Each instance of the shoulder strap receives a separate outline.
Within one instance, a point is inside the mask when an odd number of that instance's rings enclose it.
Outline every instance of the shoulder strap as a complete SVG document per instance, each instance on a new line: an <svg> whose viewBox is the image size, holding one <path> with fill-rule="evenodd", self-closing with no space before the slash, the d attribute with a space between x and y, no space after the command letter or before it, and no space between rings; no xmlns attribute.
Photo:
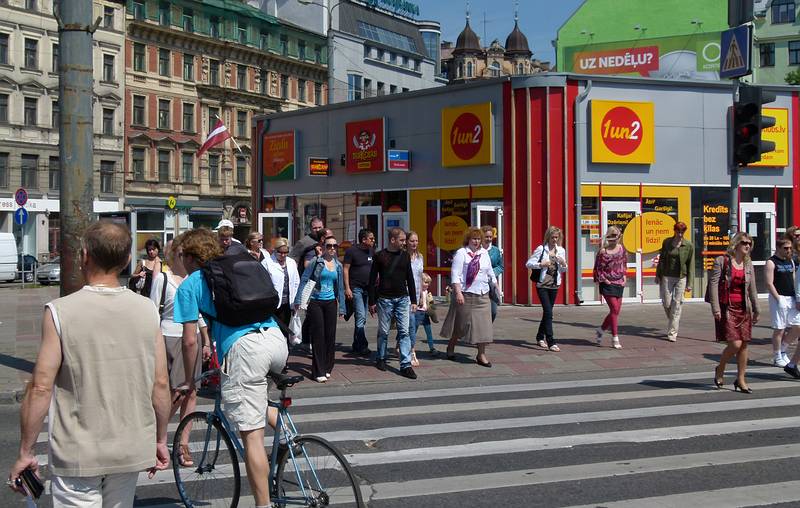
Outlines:
<svg viewBox="0 0 800 508"><path fill-rule="evenodd" d="M542 250L540 256L539 261L541 264L541 262L543 258L544 253L546 249L546 248L543 243L542 248Z"/></svg>
<svg viewBox="0 0 800 508"><path fill-rule="evenodd" d="M165 306L165 301L166 289L168 282L168 276L167 272L162 272L164 277L161 294L159 306L159 315L161 320L163 320L163 314Z"/></svg>

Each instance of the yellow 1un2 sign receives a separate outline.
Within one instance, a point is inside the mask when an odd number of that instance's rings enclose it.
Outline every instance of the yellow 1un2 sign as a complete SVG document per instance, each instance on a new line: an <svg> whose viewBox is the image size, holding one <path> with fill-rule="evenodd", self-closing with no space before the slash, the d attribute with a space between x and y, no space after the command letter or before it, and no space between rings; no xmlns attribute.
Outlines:
<svg viewBox="0 0 800 508"><path fill-rule="evenodd" d="M748 167L785 167L789 165L789 136L788 132L789 122L789 116L788 109L782 108L762 108L762 112L763 116L770 116L775 118L776 122L774 126L762 130L762 140L775 142L775 150L762 154L759 162L748 164Z"/></svg>
<svg viewBox="0 0 800 508"><path fill-rule="evenodd" d="M442 132L442 166L447 167L485 165L494 164L494 155L492 124L492 105L490 101L485 103L468 105L459 107L443 108L441 112L442 120L441 126Z"/></svg>
<svg viewBox="0 0 800 508"><path fill-rule="evenodd" d="M649 102L627 102L591 100L591 161L597 163L638 164L650 164L655 162L654 149L654 104Z"/></svg>

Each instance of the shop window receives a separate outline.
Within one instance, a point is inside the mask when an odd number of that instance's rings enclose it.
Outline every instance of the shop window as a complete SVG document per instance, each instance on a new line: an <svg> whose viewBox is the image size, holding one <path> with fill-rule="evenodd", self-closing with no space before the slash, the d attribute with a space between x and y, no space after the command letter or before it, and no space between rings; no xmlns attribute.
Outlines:
<svg viewBox="0 0 800 508"><path fill-rule="evenodd" d="M145 242L150 239L157 239L163 250L163 242L165 227L165 219L164 212L152 210L153 211L141 210L137 212L137 223L136 246L137 259L141 259L146 255L144 247Z"/></svg>

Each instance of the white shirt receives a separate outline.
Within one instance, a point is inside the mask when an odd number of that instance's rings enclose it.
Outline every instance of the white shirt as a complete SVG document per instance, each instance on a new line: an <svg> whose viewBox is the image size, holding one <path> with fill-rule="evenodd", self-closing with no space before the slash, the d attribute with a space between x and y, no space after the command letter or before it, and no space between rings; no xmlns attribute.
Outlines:
<svg viewBox="0 0 800 508"><path fill-rule="evenodd" d="M542 262L546 259L549 259L549 253L544 245L541 245L536 248L526 263L526 267L531 270L536 269L541 269L539 280L538 282L542 282L546 274L546 270L540 265L540 257ZM567 266L558 263L558 269L556 275L556 285L560 286L562 282L561 274L567 271ZM566 253L564 248L558 245L556 247L556 255L566 261Z"/></svg>
<svg viewBox="0 0 800 508"><path fill-rule="evenodd" d="M279 296L279 307L287 303L282 301L283 296L284 272L283 266L280 265L273 254L267 256L262 260L262 264L267 270L273 282L273 284ZM286 256L286 266L289 278L289 301L290 305L294 301L300 280L296 261L292 258Z"/></svg>
<svg viewBox="0 0 800 508"><path fill-rule="evenodd" d="M460 283L462 292L466 292L479 295L483 295L489 293L489 283L497 284L497 280L491 266L491 261L487 250L482 247L475 251L474 255L480 255L479 262L479 271L472 283L468 288L466 284L467 267L473 258L470 254L471 252L467 247L463 247L456 252L453 258L451 270L451 281L454 283Z"/></svg>
<svg viewBox="0 0 800 508"><path fill-rule="evenodd" d="M174 322L173 317L175 293L180 284L176 284L171 271L154 273L151 288L150 298L158 308L161 302L162 289L165 277L164 273L168 274L166 278L168 282L164 295L164 309L161 318L161 331L163 336L170 337L181 337L183 333L183 324ZM207 326L201 315L197 324L198 329Z"/></svg>
<svg viewBox="0 0 800 508"><path fill-rule="evenodd" d="M411 267L414 280L415 284L415 288L417 293L417 298L418 306L421 301L422 274L424 269L422 257L420 252L416 257L411 259Z"/></svg>

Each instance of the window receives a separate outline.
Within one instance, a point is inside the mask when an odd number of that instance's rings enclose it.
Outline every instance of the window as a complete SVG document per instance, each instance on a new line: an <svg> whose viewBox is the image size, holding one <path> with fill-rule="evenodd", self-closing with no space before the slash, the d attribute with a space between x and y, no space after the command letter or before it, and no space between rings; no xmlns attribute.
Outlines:
<svg viewBox="0 0 800 508"><path fill-rule="evenodd" d="M103 81L108 82L114 82L114 55L104 54L103 57Z"/></svg>
<svg viewBox="0 0 800 508"><path fill-rule="evenodd" d="M37 1L35 0L25 0L25 9L29 11L36 11L37 9Z"/></svg>
<svg viewBox="0 0 800 508"><path fill-rule="evenodd" d="M307 90L306 80L298 80L298 101L304 103L306 102Z"/></svg>
<svg viewBox="0 0 800 508"><path fill-rule="evenodd" d="M317 105L321 105L322 101L322 84L320 83L315 83L314 86L314 104Z"/></svg>
<svg viewBox="0 0 800 508"><path fill-rule="evenodd" d="M467 69L466 76L467 78L471 78L473 75L473 63L471 62L467 62L466 69Z"/></svg>
<svg viewBox="0 0 800 508"><path fill-rule="evenodd" d="M795 4L794 0L773 0L772 5L772 24L793 23L795 20Z"/></svg>
<svg viewBox="0 0 800 508"><path fill-rule="evenodd" d="M26 97L24 100L24 125L29 126L35 126L37 122L37 98L32 98Z"/></svg>
<svg viewBox="0 0 800 508"><path fill-rule="evenodd" d="M208 158L209 164L209 185L219 185L219 174L220 156L213 154L209 154Z"/></svg>
<svg viewBox="0 0 800 508"><path fill-rule="evenodd" d="M208 131L209 133L213 131L215 126L218 121L219 113L219 108L209 107L208 110L209 118Z"/></svg>
<svg viewBox="0 0 800 508"><path fill-rule="evenodd" d="M109 29L114 29L114 7L109 6L105 6L104 9L103 24L104 28Z"/></svg>
<svg viewBox="0 0 800 508"><path fill-rule="evenodd" d="M100 171L100 193L109 194L113 193L113 182L115 161L101 160Z"/></svg>
<svg viewBox="0 0 800 508"><path fill-rule="evenodd" d="M391 52L389 54L389 63L391 64L395 64L396 62L396 57L395 53Z"/></svg>
<svg viewBox="0 0 800 508"><path fill-rule="evenodd" d="M237 39L240 44L247 44L248 40L247 26L244 22L240 21L238 28L238 39Z"/></svg>
<svg viewBox="0 0 800 508"><path fill-rule="evenodd" d="M402 89L402 93L405 93L410 91L410 89L406 87L403 87Z"/></svg>
<svg viewBox="0 0 800 508"><path fill-rule="evenodd" d="M382 61L384 61L385 57L385 50L378 48L377 51L377 60Z"/></svg>
<svg viewBox="0 0 800 508"><path fill-rule="evenodd" d="M51 118L51 125L53 129L58 129L60 125L60 103L57 101L52 101Z"/></svg>
<svg viewBox="0 0 800 508"><path fill-rule="evenodd" d="M281 55L286 56L288 55L288 36L284 35L280 35L280 44L279 48Z"/></svg>
<svg viewBox="0 0 800 508"><path fill-rule="evenodd" d="M421 67L421 63L420 60L416 59L414 59L414 69L416 72L420 72Z"/></svg>
<svg viewBox="0 0 800 508"><path fill-rule="evenodd" d="M168 77L170 74L169 66L170 62L170 52L168 49L160 48L159 51L159 75Z"/></svg>
<svg viewBox="0 0 800 508"><path fill-rule="evenodd" d="M269 49L269 34L266 32L262 30L260 33L259 46L261 50L266 51Z"/></svg>
<svg viewBox="0 0 800 508"><path fill-rule="evenodd" d="M133 179L136 181L144 181L145 169L145 148L132 148L132 165Z"/></svg>
<svg viewBox="0 0 800 508"><path fill-rule="evenodd" d="M182 152L181 157L183 182L189 184L193 183L193 164L194 154L190 152Z"/></svg>
<svg viewBox="0 0 800 508"><path fill-rule="evenodd" d="M9 35L4 33L0 33L0 64L8 64L9 62L8 56L9 50Z"/></svg>
<svg viewBox="0 0 800 508"><path fill-rule="evenodd" d="M145 126L145 96L133 95L133 124L139 126Z"/></svg>
<svg viewBox="0 0 800 508"><path fill-rule="evenodd" d="M8 124L9 94L0 94L0 124Z"/></svg>
<svg viewBox="0 0 800 508"><path fill-rule="evenodd" d="M298 55L300 60L305 60L306 58L306 45L305 41L300 40L302 41L298 41Z"/></svg>
<svg viewBox="0 0 800 508"><path fill-rule="evenodd" d="M9 170L8 166L9 154L7 153L0 153L0 188L9 188Z"/></svg>
<svg viewBox="0 0 800 508"><path fill-rule="evenodd" d="M184 8L182 16L182 27L185 32L193 32L193 10Z"/></svg>
<svg viewBox="0 0 800 508"><path fill-rule="evenodd" d="M247 111L237 111L237 136L247 138Z"/></svg>
<svg viewBox="0 0 800 508"><path fill-rule="evenodd" d="M239 90L247 90L247 74L245 65L237 64L237 86Z"/></svg>
<svg viewBox="0 0 800 508"><path fill-rule="evenodd" d="M145 2L142 0L133 0L133 13L134 19L139 20L144 20L146 16L145 15Z"/></svg>
<svg viewBox="0 0 800 508"><path fill-rule="evenodd" d="M38 157L39 156L31 154L22 154L21 159L21 186L30 189L38 189L37 175Z"/></svg>
<svg viewBox="0 0 800 508"><path fill-rule="evenodd" d="M236 157L236 185L241 186L247 186L246 179L247 174L246 163L246 159L243 157Z"/></svg>
<svg viewBox="0 0 800 508"><path fill-rule="evenodd" d="M168 183L170 175L170 158L171 152L166 150L158 150L158 179L159 183Z"/></svg>
<svg viewBox="0 0 800 508"><path fill-rule="evenodd" d="M182 123L182 127L183 131L188 132L195 132L194 113L194 109L195 107L193 103L184 103L183 106Z"/></svg>
<svg viewBox="0 0 800 508"><path fill-rule="evenodd" d="M364 47L364 58L370 58L372 49L370 46L366 45Z"/></svg>
<svg viewBox="0 0 800 508"><path fill-rule="evenodd" d="M209 33L212 38L218 38L220 34L220 23L219 18L215 17L211 17L209 21L210 23L210 28Z"/></svg>
<svg viewBox="0 0 800 508"><path fill-rule="evenodd" d="M193 82L194 80L194 56L190 54L183 54L183 80Z"/></svg>
<svg viewBox="0 0 800 508"><path fill-rule="evenodd" d="M139 72L145 72L146 69L145 64L145 44L133 42L133 70Z"/></svg>
<svg viewBox="0 0 800 508"><path fill-rule="evenodd" d="M356 100L360 100L362 97L362 76L353 74L348 74L348 101Z"/></svg>
<svg viewBox="0 0 800 508"><path fill-rule="evenodd" d="M102 134L110 136L114 135L114 108L103 108L102 113Z"/></svg>
<svg viewBox="0 0 800 508"><path fill-rule="evenodd" d="M800 65L800 41L789 41L788 45L789 55L789 65Z"/></svg>
<svg viewBox="0 0 800 508"><path fill-rule="evenodd" d="M166 2L160 2L158 10L158 20L160 25L165 26L170 26L170 4Z"/></svg>
<svg viewBox="0 0 800 508"><path fill-rule="evenodd" d="M491 65L489 69L491 78L492 77L499 77L500 75L500 67L499 63L495 61Z"/></svg>
<svg viewBox="0 0 800 508"><path fill-rule="evenodd" d="M322 61L322 49L320 45L315 45L314 48L314 59L315 63L320 64Z"/></svg>
<svg viewBox="0 0 800 508"><path fill-rule="evenodd" d="M517 74L519 75L523 75L524 73L524 66L522 63L518 63L517 66ZM773 48L774 50L774 45Z"/></svg>
<svg viewBox="0 0 800 508"><path fill-rule="evenodd" d="M402 66L404 67L408 67L409 65L409 59L407 56L403 55L402 58Z"/></svg>
<svg viewBox="0 0 800 508"><path fill-rule="evenodd" d="M288 93L289 77L286 75L281 75L280 84L281 89L280 90L280 95L281 99L288 99Z"/></svg>
<svg viewBox="0 0 800 508"><path fill-rule="evenodd" d="M59 69L59 57L60 49L58 44L52 44L52 73L58 73Z"/></svg>
<svg viewBox="0 0 800 508"><path fill-rule="evenodd" d="M52 191L56 191L60 189L60 162L59 157L55 156L49 156L48 173L48 189Z"/></svg>
<svg viewBox="0 0 800 508"><path fill-rule="evenodd" d="M389 93L392 94L396 94L397 92L397 86L395 85L390 85L390 88Z"/></svg>
<svg viewBox="0 0 800 508"><path fill-rule="evenodd" d="M377 96L384 96L385 94L385 84L382 82L377 82Z"/></svg>
<svg viewBox="0 0 800 508"><path fill-rule="evenodd" d="M410 37L379 27L366 23L362 21L358 21L358 31L361 36L367 39L374 41L405 51L417 53L416 41Z"/></svg>
<svg viewBox="0 0 800 508"><path fill-rule="evenodd" d="M774 43L759 43L760 63L760 67L771 67L775 65L775 47Z"/></svg>
<svg viewBox="0 0 800 508"><path fill-rule="evenodd" d="M268 90L268 73L263 69L259 71L259 93L266 95Z"/></svg>
<svg viewBox="0 0 800 508"><path fill-rule="evenodd" d="M219 85L219 69L220 65L219 61L215 60L210 60L209 69L209 84L217 86Z"/></svg>
<svg viewBox="0 0 800 508"><path fill-rule="evenodd" d="M38 45L36 39L25 38L24 43L24 65L26 69L37 69L37 53Z"/></svg>
<svg viewBox="0 0 800 508"><path fill-rule="evenodd" d="M165 99L158 99L158 129L170 129L169 115L170 117L170 101Z"/></svg>

